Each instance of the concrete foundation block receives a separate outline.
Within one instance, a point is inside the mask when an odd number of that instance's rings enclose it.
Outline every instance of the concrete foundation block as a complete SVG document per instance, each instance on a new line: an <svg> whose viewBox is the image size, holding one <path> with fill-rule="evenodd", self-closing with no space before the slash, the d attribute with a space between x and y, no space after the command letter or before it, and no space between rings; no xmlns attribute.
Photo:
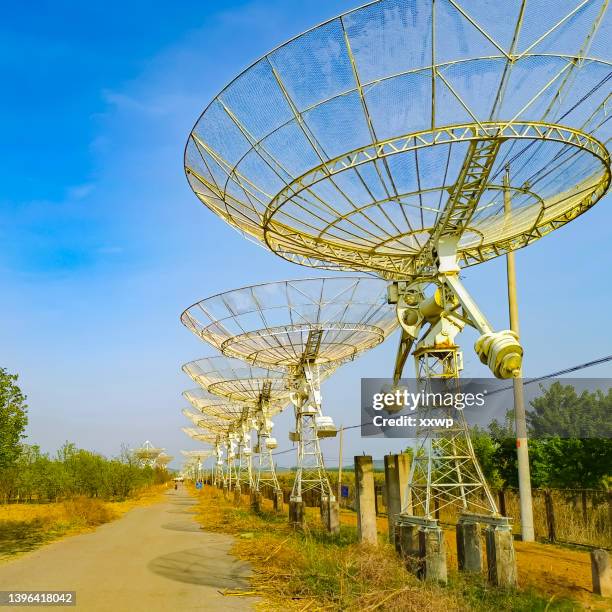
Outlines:
<svg viewBox="0 0 612 612"><path fill-rule="evenodd" d="M272 499L273 503L273 508L275 512L281 512L283 508L283 494L282 490L274 490Z"/></svg>
<svg viewBox="0 0 612 612"><path fill-rule="evenodd" d="M500 527L490 525L485 530L485 534L487 561L487 571L489 582L496 586L513 588L517 586L517 570L514 550L512 533L510 527Z"/></svg>
<svg viewBox="0 0 612 612"><path fill-rule="evenodd" d="M329 521L329 498L322 496L320 504L320 511L321 521L323 525L327 528Z"/></svg>
<svg viewBox="0 0 612 612"><path fill-rule="evenodd" d="M339 533L340 529L340 509L339 502L334 500L329 503L329 511L328 516L327 529L330 533L335 534Z"/></svg>
<svg viewBox="0 0 612 612"><path fill-rule="evenodd" d="M446 549L443 530L438 527L428 527L419 529L419 554L420 558L419 577L425 580L438 582L443 584L447 584L447 572Z"/></svg>
<svg viewBox="0 0 612 612"><path fill-rule="evenodd" d="M590 552L592 574L593 590L594 593L605 597L612 597L612 567L609 555L607 551L601 549L597 549Z"/></svg>
<svg viewBox="0 0 612 612"><path fill-rule="evenodd" d="M419 535L419 527L416 525L400 525L396 524L395 529L395 533L396 551L405 564L407 570L416 574L420 573L422 564L421 557Z"/></svg>
<svg viewBox="0 0 612 612"><path fill-rule="evenodd" d="M464 522L460 521L456 526L456 537L458 561L458 569L462 571L479 573L483 570L482 555L481 530L479 524L475 522Z"/></svg>
<svg viewBox="0 0 612 612"><path fill-rule="evenodd" d="M305 522L304 503L303 501L290 500L289 505L289 522L292 527L297 528L302 528Z"/></svg>
<svg viewBox="0 0 612 612"><path fill-rule="evenodd" d="M250 505L252 510L257 513L261 512L263 496L261 492L257 491L252 491L250 494Z"/></svg>

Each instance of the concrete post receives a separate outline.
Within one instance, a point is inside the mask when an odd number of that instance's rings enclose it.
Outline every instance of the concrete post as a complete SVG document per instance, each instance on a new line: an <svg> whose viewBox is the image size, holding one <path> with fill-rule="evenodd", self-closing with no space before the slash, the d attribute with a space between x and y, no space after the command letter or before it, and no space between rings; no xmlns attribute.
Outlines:
<svg viewBox="0 0 612 612"><path fill-rule="evenodd" d="M396 469L399 483L400 495L400 500L401 510L408 514L412 514L412 503L407 498L407 489L411 465L411 458L407 453L404 453L396 455Z"/></svg>
<svg viewBox="0 0 612 612"><path fill-rule="evenodd" d="M421 564L419 570L419 577L429 581L434 581L445 584L447 583L447 574L446 549L443 530L439 527L421 527L419 530L419 552Z"/></svg>
<svg viewBox="0 0 612 612"><path fill-rule="evenodd" d="M601 549L597 549L590 552L592 576L593 588L593 593L606 597L612 596L612 567L608 552Z"/></svg>
<svg viewBox="0 0 612 612"><path fill-rule="evenodd" d="M335 500L330 502L329 503L329 510L327 520L327 529L330 533L335 534L339 533L340 529L339 502Z"/></svg>
<svg viewBox="0 0 612 612"><path fill-rule="evenodd" d="M395 540L394 531L397 518L401 511L404 510L406 489L410 467L410 457L406 454L400 454L398 455L387 455L384 457L385 467L386 503L387 509L389 540L392 544Z"/></svg>
<svg viewBox="0 0 612 612"><path fill-rule="evenodd" d="M257 513L261 512L262 505L262 501L263 497L261 492L253 490L250 494L250 501L251 509Z"/></svg>
<svg viewBox="0 0 612 612"><path fill-rule="evenodd" d="M388 524L388 536L391 543L395 542L395 522L401 510L401 493L399 485L399 481L397 472L396 455L385 455L384 459L386 494L386 500Z"/></svg>
<svg viewBox="0 0 612 612"><path fill-rule="evenodd" d="M223 484L222 488L223 492L223 497L226 501L228 498L228 489L227 484Z"/></svg>
<svg viewBox="0 0 612 612"><path fill-rule="evenodd" d="M242 498L241 489L239 485L234 488L234 504L236 505L240 505L242 500Z"/></svg>
<svg viewBox="0 0 612 612"><path fill-rule="evenodd" d="M304 511L304 501L298 501L290 500L289 505L289 522L292 527L297 528L303 528L305 520Z"/></svg>
<svg viewBox="0 0 612 612"><path fill-rule="evenodd" d="M489 525L485 530L488 579L493 585L503 587L517 587L517 571L511 527L507 525L495 526L497 525Z"/></svg>
<svg viewBox="0 0 612 612"><path fill-rule="evenodd" d="M321 495L320 506L320 510L321 520L326 529L328 528L329 518L329 498Z"/></svg>
<svg viewBox="0 0 612 612"><path fill-rule="evenodd" d="M283 508L283 494L282 490L278 489L273 491L273 508L275 512L281 512Z"/></svg>
<svg viewBox="0 0 612 612"><path fill-rule="evenodd" d="M482 550L480 525L476 522L472 521L464 521L460 520L456 526L456 536L458 560L458 566L459 570L469 572L476 572L478 573L482 571Z"/></svg>
<svg viewBox="0 0 612 612"><path fill-rule="evenodd" d="M359 541L363 543L368 543L373 545L377 545L377 532L375 502L375 492L373 472L373 464L371 456L355 456L356 510L357 510L358 530Z"/></svg>

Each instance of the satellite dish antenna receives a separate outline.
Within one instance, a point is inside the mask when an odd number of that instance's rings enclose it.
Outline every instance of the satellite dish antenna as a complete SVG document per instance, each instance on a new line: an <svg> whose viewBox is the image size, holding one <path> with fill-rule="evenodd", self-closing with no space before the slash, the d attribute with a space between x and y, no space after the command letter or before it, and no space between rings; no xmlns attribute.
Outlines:
<svg viewBox="0 0 612 612"><path fill-rule="evenodd" d="M402 335L394 373L396 383L413 348L417 375L426 386L434 378L455 385L463 363L454 339L467 323L481 334L474 349L497 378L520 376L523 350L516 334L509 330L495 331L459 279L459 270L526 246L581 215L603 197L610 185L609 58L610 20L606 0L567 0L555 4L516 0L504 2L378 0L329 20L273 50L234 79L205 109L189 136L185 152L186 177L198 198L225 221L287 260L319 268L367 271L391 281L389 297L396 305ZM476 460L464 421L455 432L423 432L409 478L412 507L403 509L433 521L433 507L450 505L498 516L497 508ZM432 481L431 463L444 474Z"/></svg>
<svg viewBox="0 0 612 612"><path fill-rule="evenodd" d="M285 281L247 287L219 294L194 304L183 313L181 320L191 331L226 355L244 360L254 366L283 372L283 391L294 406L296 427L290 438L297 443L297 470L291 497L291 515L295 522L303 522L303 492L311 490L317 491L323 500L335 501L335 497L326 474L319 442L320 437L337 435L332 419L322 414L320 380L340 365L382 342L397 326L394 310L386 303L386 282L370 277L337 277ZM212 371L211 360L200 360L197 367L185 367L202 381L210 393L227 393L229 376ZM257 371L256 376L240 387L248 387L262 378ZM239 373L234 380L244 381L243 375ZM270 379L274 383L279 377L273 375Z"/></svg>
<svg viewBox="0 0 612 612"><path fill-rule="evenodd" d="M246 369L250 375L256 373L254 369L232 359L223 357L215 357L186 364L182 369L205 386L209 380L215 381L217 388L226 389L231 396L239 390L240 402L213 394L201 387L184 392L183 396L201 413L216 416L238 422L245 418L245 406L249 406L249 411L246 415L257 434L257 443L253 450L258 456L257 472L254 478L254 492L261 492L264 486L270 487L275 495L282 495L275 468L272 452L277 446L277 441L272 435L273 422L272 417L281 411L289 401L289 396L285 377L270 377L270 372L262 369L259 373L269 375L256 378L242 378Z"/></svg>
<svg viewBox="0 0 612 612"><path fill-rule="evenodd" d="M148 440L143 443L141 447L137 448L132 451L133 454L139 462L141 466L146 467L146 466L155 467L157 458L165 449L156 447Z"/></svg>
<svg viewBox="0 0 612 612"><path fill-rule="evenodd" d="M238 463L232 488L237 489L236 498L240 498L242 485L248 488L249 492L260 492L259 484L269 484L276 492L280 490L271 453L273 447L270 436L272 425L271 417L283 408L277 403L282 396L286 405L289 401L285 375L262 368L253 368L238 360L219 356L195 361L184 365L183 370L202 387L199 391L186 392L188 399L202 411L208 413L222 411L233 423L233 431L237 432L237 447ZM256 428L258 440L255 450L259 457L257 475L253 470L251 439L250 429ZM232 466L229 462L234 456L228 451L228 473L232 473ZM215 396L211 391L221 394ZM264 445L259 443L264 438Z"/></svg>
<svg viewBox="0 0 612 612"><path fill-rule="evenodd" d="M174 457L167 454L165 452L161 452L157 457L155 461L155 466L163 469L167 469L168 464L174 459Z"/></svg>
<svg viewBox="0 0 612 612"><path fill-rule="evenodd" d="M187 468L191 471L195 480L201 480L203 473L202 466L203 468L203 462L214 455L213 450L203 449L197 450L181 450L181 454L187 459L186 464ZM215 466L213 466L213 476L215 472Z"/></svg>

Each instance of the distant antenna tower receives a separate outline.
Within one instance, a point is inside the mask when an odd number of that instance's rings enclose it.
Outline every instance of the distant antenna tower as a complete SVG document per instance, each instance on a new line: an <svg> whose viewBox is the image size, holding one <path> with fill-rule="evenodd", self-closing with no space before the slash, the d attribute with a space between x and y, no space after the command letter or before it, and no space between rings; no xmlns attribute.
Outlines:
<svg viewBox="0 0 612 612"><path fill-rule="evenodd" d="M157 458L165 449L156 447L148 440L143 443L142 446L133 450L132 453L143 467L148 466L155 467Z"/></svg>

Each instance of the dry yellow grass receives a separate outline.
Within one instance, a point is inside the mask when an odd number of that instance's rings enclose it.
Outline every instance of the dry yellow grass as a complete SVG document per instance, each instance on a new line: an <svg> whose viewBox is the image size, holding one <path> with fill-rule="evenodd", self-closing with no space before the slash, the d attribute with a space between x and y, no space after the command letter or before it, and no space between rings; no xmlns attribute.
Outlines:
<svg viewBox="0 0 612 612"><path fill-rule="evenodd" d="M254 568L253 589L262 599L259 609L265 611L307 610L311 612L322 610L386 610L392 612L435 612L467 609L452 594L437 586L420 582L405 570L390 546L368 547L357 544L353 528L346 527L336 539L314 525L304 533L294 532L288 525L284 514L276 517L267 511L271 509L267 499L263 501L267 512L260 516L250 513L246 497L242 507L235 508L223 499L220 491L208 487L196 494L200 500L198 519L206 530L228 533L238 536L232 552L240 558L250 562ZM308 509L308 515L313 514L315 509Z"/></svg>
<svg viewBox="0 0 612 612"><path fill-rule="evenodd" d="M593 609L605 609L605 601L590 597L579 602L573 599L577 593L556 587L549 589L530 581L523 590L501 590L487 585L484 576L466 576L456 571L456 561L449 531L449 586L443 587L419 581L405 569L386 539L386 519L379 518L380 543L379 547L365 547L356 543L355 515L349 511L342 511L340 536L328 535L320 526L317 508L306 508L308 527L305 533L295 532L288 527L285 513L274 515L270 500L263 499L264 512L259 516L250 511L247 497L243 495L242 506L237 508L229 501L224 500L221 491L206 486L202 491L192 491L200 501L197 518L204 529L231 534L237 537L232 553L250 563L255 571L252 580L253 590L262 598L261 611L316 610L384 610L392 612L408 612L422 610L427 612L463 610L472 612L509 611L533 612L581 610L585 604ZM553 554L551 548L538 545Z"/></svg>
<svg viewBox="0 0 612 612"><path fill-rule="evenodd" d="M68 536L89 531L104 523L117 519L136 506L143 506L158 502L167 489L166 485L156 485L142 491L134 498L119 502L107 502L96 499L81 497L61 502L41 504L16 504L0 505L0 562L8 560L18 555L35 549L49 542Z"/></svg>

